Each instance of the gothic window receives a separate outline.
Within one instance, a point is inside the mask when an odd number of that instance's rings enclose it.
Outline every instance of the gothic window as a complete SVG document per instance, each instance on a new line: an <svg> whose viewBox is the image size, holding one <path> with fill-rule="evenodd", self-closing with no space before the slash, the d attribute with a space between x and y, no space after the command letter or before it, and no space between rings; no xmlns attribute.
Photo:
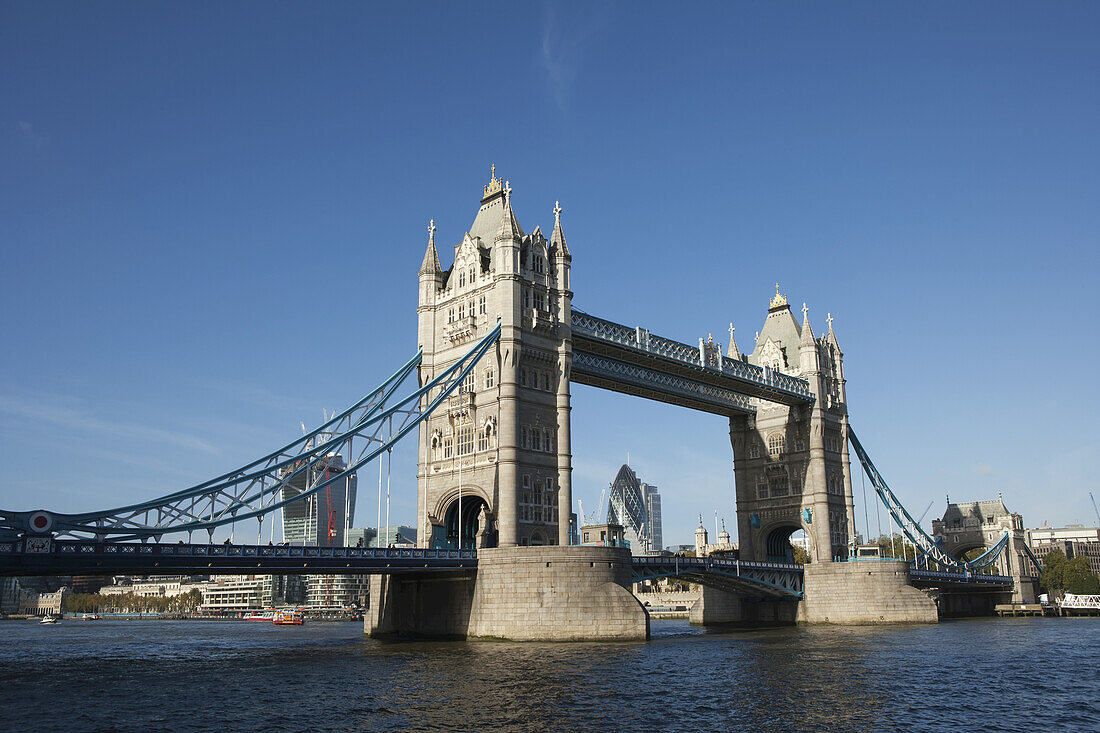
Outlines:
<svg viewBox="0 0 1100 733"><path fill-rule="evenodd" d="M759 444L754 436L753 438L750 438L750 445L749 450L750 458L760 458L760 448Z"/></svg>
<svg viewBox="0 0 1100 733"><path fill-rule="evenodd" d="M542 451L542 430L538 428L532 429L532 449L538 451Z"/></svg>
<svg viewBox="0 0 1100 733"><path fill-rule="evenodd" d="M460 386L459 393L473 393L476 388L474 375L471 371L463 380Z"/></svg>
<svg viewBox="0 0 1100 733"><path fill-rule="evenodd" d="M525 287L522 291L522 303L524 308L530 307L530 289Z"/></svg>
<svg viewBox="0 0 1100 733"><path fill-rule="evenodd" d="M788 477L784 474L778 474L772 476L769 482L769 492L772 497L788 496L789 490Z"/></svg>
<svg viewBox="0 0 1100 733"><path fill-rule="evenodd" d="M487 429L483 429L478 431L478 451L487 451L489 446L488 441L488 436Z"/></svg>
<svg viewBox="0 0 1100 733"><path fill-rule="evenodd" d="M487 448L491 448L494 447L495 439L495 423L491 420L486 424L485 431L487 444Z"/></svg>
<svg viewBox="0 0 1100 733"><path fill-rule="evenodd" d="M463 426L459 428L458 439L458 456L467 455L473 452L473 426Z"/></svg>
<svg viewBox="0 0 1100 733"><path fill-rule="evenodd" d="M525 449L530 448L530 436L529 431L527 427L521 427L521 446Z"/></svg>
<svg viewBox="0 0 1100 733"><path fill-rule="evenodd" d="M469 281L472 286L475 281L475 268L470 266L469 273Z"/></svg>
<svg viewBox="0 0 1100 733"><path fill-rule="evenodd" d="M795 443L795 451L805 451L805 439L801 436L797 436Z"/></svg>
<svg viewBox="0 0 1100 733"><path fill-rule="evenodd" d="M767 439L768 448L768 452L772 457L781 455L785 450L785 436L779 432L774 432L769 435Z"/></svg>
<svg viewBox="0 0 1100 733"><path fill-rule="evenodd" d="M460 271L459 275L459 279L458 286L460 287L464 287L466 283L466 276L464 271Z"/></svg>
<svg viewBox="0 0 1100 733"><path fill-rule="evenodd" d="M550 382L548 373L542 373L542 380L543 384L542 387L544 391L550 391Z"/></svg>
<svg viewBox="0 0 1100 733"><path fill-rule="evenodd" d="M486 298L484 295L479 297L479 314L486 314L487 310L486 309Z"/></svg>
<svg viewBox="0 0 1100 733"><path fill-rule="evenodd" d="M553 439L552 441L553 432L551 429L547 429L545 436L545 451L549 453L553 453Z"/></svg>
<svg viewBox="0 0 1100 733"><path fill-rule="evenodd" d="M757 499L765 499L769 498L769 493L767 480L761 475L757 480L757 491L756 489Z"/></svg>
<svg viewBox="0 0 1100 733"><path fill-rule="evenodd" d="M525 489L529 489L531 483L529 474L524 474L522 477L522 487ZM529 501L529 495L525 493L525 497L524 501Z"/></svg>
<svg viewBox="0 0 1100 733"><path fill-rule="evenodd" d="M465 302L461 302L458 307L458 319L461 320L465 318Z"/></svg>
<svg viewBox="0 0 1100 733"><path fill-rule="evenodd" d="M452 438L449 436L443 439L443 456L446 460L446 458L451 458L452 454Z"/></svg>
<svg viewBox="0 0 1100 733"><path fill-rule="evenodd" d="M535 310L543 310L543 295L537 291L534 296Z"/></svg>
<svg viewBox="0 0 1100 733"><path fill-rule="evenodd" d="M494 372L491 368L485 370L485 386L487 389L495 387L495 376Z"/></svg>
<svg viewBox="0 0 1100 733"><path fill-rule="evenodd" d="M439 460L441 451L441 446L442 440L441 435L438 431L432 435L431 442L431 449L433 460Z"/></svg>
<svg viewBox="0 0 1100 733"><path fill-rule="evenodd" d="M450 323L454 322L455 310L454 308L450 308L448 312L448 323Z"/></svg>
<svg viewBox="0 0 1100 733"><path fill-rule="evenodd" d="M797 495L801 494L802 487L801 484L801 479L798 475L790 478L791 493Z"/></svg>
<svg viewBox="0 0 1100 733"><path fill-rule="evenodd" d="M521 386L527 386L527 373L526 369L520 368L520 382Z"/></svg>

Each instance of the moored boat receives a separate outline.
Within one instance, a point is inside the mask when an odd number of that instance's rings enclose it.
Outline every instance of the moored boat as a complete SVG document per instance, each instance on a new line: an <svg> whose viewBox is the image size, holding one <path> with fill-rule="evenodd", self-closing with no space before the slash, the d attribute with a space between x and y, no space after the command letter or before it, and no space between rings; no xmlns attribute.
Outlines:
<svg viewBox="0 0 1100 733"><path fill-rule="evenodd" d="M274 625L301 625L303 622L303 615L300 609L294 608L283 608L275 611L272 620Z"/></svg>

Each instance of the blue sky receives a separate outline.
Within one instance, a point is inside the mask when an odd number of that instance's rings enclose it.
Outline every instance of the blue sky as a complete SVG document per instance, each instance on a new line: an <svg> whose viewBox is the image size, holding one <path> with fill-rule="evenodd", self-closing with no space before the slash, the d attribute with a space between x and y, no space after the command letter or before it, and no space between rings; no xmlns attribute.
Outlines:
<svg viewBox="0 0 1100 733"><path fill-rule="evenodd" d="M732 320L742 349L750 348L777 281L819 332L829 311L845 354L851 424L911 511L942 513L944 501L1003 497L1031 526L1095 520L1090 503L1100 445L1093 366L1100 361L1095 295L1100 266L1100 7L1093 3L723 3L719 4L353 3L4 3L0 7L0 316L5 347L0 366L0 508L90 510L156 496L222 472L265 452L368 391L415 351L416 274L433 216L444 263L473 217L490 162L513 184L516 213L527 230L550 227L557 198L572 252L576 307L691 343L711 332L724 343ZM666 544L689 541L698 515L734 517L728 426L719 418L576 386L573 393L574 495L592 506L628 453L639 476L663 490ZM410 445L394 456L392 517L413 520L416 451ZM374 524L375 480L363 475L357 524Z"/></svg>

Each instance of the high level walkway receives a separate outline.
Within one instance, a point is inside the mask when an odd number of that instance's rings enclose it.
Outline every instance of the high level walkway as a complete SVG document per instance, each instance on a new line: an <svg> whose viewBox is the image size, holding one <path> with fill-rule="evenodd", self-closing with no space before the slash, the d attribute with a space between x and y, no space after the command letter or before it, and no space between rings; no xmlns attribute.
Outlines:
<svg viewBox="0 0 1100 733"><path fill-rule="evenodd" d="M754 414L756 410L750 398L759 398L787 405L809 404L815 400L806 381L775 371L724 356L716 350L708 350L706 345L695 347L655 335L640 327L632 328L574 309L571 319L573 346L572 381L592 386L721 415Z"/></svg>

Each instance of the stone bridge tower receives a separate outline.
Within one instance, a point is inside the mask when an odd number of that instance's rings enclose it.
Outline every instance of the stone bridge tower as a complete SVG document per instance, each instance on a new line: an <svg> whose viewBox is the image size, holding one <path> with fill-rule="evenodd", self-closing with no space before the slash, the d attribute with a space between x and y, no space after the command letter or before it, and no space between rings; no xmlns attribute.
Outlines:
<svg viewBox="0 0 1100 733"><path fill-rule="evenodd" d="M1020 603L1035 603L1037 596L1037 570L1027 555L1027 538L1021 514L1010 512L1000 497L998 499L961 503L948 503L943 517L932 521L933 535L943 551L961 561L972 551L984 551L995 545L1005 533L1009 534L1007 545L992 567L1000 574L1012 577L1014 582L1012 601Z"/></svg>
<svg viewBox="0 0 1100 733"><path fill-rule="evenodd" d="M495 176L495 166L473 222L454 249L453 265L444 271L436 249L434 220L429 229L429 241L419 273L418 342L423 354L419 377L422 384L456 361L500 319L502 330L496 349L481 360L468 381L420 427L418 471L418 544L423 547L547 545L568 544L571 501L570 400L571 330L570 255L561 226L561 209L556 204L554 228L548 241L539 228L525 234L512 209L510 186Z"/></svg>
<svg viewBox="0 0 1100 733"><path fill-rule="evenodd" d="M816 339L808 320L808 309L803 305L803 318L800 326L778 286L762 329L758 334L752 354L740 355L731 334L729 357L806 380L816 399L811 407L791 407L756 399L757 416L737 416L730 419L730 436L734 452L740 555L743 559L780 560L791 557L790 534L802 528L810 538L809 549L813 562L830 562L834 556L847 556L852 539L854 511L847 437L848 427L842 354L829 317L827 334Z"/></svg>

